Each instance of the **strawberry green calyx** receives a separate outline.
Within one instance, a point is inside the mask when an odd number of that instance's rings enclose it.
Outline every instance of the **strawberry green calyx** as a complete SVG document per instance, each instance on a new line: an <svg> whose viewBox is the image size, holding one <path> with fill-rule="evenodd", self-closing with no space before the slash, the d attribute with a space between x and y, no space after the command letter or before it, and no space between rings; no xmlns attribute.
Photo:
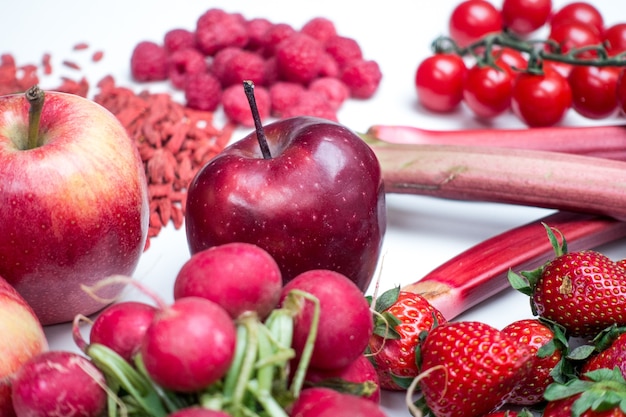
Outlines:
<svg viewBox="0 0 626 417"><path fill-rule="evenodd" d="M619 409L626 414L626 381L618 367L611 369L600 369L583 374L583 379L574 379L564 384L560 383L553 383L545 390L544 397L549 402L546 408L546 415L550 408L562 407L564 402L571 403L572 417L579 417L588 411L605 411L613 409Z"/></svg>

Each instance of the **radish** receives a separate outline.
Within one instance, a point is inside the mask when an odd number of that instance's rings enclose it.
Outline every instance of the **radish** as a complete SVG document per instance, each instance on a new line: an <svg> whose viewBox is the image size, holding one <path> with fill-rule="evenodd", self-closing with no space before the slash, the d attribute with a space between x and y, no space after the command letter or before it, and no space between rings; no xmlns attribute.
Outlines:
<svg viewBox="0 0 626 417"><path fill-rule="evenodd" d="M98 343L110 348L129 362L132 362L134 354L138 351L146 330L152 321L156 311L155 307L145 303L132 301L128 301L111 305L101 312L95 319L91 328L89 337L90 343Z"/></svg>
<svg viewBox="0 0 626 417"><path fill-rule="evenodd" d="M328 270L310 270L297 276L283 287L281 298L282 304L296 303L300 309L294 318L293 348L301 358L310 337L310 330L313 323L315 305L309 299L297 296L303 292L310 294L319 301L319 325L310 359L310 365L322 369L333 369L345 367L364 352L373 329L373 320L369 306L363 294L351 280L342 274Z"/></svg>
<svg viewBox="0 0 626 417"><path fill-rule="evenodd" d="M364 397L376 403L379 403L381 394L378 375L371 361L364 355L360 355L358 358L345 367L337 369L320 369L309 367L305 380L305 386L309 385L314 386L331 388L339 391Z"/></svg>
<svg viewBox="0 0 626 417"><path fill-rule="evenodd" d="M209 248L195 254L182 266L176 278L174 288L174 299L189 296L197 296L206 298L220 305L230 313L231 317L235 318L247 311L256 311L260 318L265 318L276 307L282 286L281 272L274 258L266 251L258 246L247 243L235 242Z"/></svg>
<svg viewBox="0 0 626 417"><path fill-rule="evenodd" d="M377 404L369 400L352 395L340 393L334 390L327 388L316 387L303 390L298 398L291 407L290 417L385 417L385 413L379 408Z"/></svg>
<svg viewBox="0 0 626 417"><path fill-rule="evenodd" d="M156 313L153 321L146 331L140 350L145 369L151 378L162 387L174 391L191 393L204 389L224 376L228 370L234 356L236 341L236 328L229 314L215 302L199 297L186 297L177 300L170 306L161 306Z"/></svg>
<svg viewBox="0 0 626 417"><path fill-rule="evenodd" d="M17 417L55 417L59 416L92 417L101 417L105 411L107 404L106 381L101 371L97 368L85 357L72 352L62 351L47 351L35 356L25 363L16 374L12 382L12 396L13 406Z"/></svg>

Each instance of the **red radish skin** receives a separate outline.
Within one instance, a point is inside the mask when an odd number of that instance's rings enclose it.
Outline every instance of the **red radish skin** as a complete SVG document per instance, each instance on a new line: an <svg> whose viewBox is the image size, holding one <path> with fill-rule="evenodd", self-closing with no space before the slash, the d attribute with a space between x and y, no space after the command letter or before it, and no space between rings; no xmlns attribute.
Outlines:
<svg viewBox="0 0 626 417"><path fill-rule="evenodd" d="M372 363L365 355L360 355L358 358L344 368L336 369L318 369L309 367L305 380L305 384L312 384L314 387L317 384L332 383L333 381L340 380L357 384L368 384L372 391L362 396L376 403L380 403L381 392L378 375Z"/></svg>
<svg viewBox="0 0 626 417"><path fill-rule="evenodd" d="M541 222L560 230L567 239L569 248L575 250L592 248L621 238L626 236L626 223L604 217L566 212L559 212L515 228L486 240L459 254L433 270L416 282L405 286L403 290L418 293L426 298L450 320L477 304L510 287L507 277L508 270L532 270L552 258L554 252L549 240L545 238L545 229Z"/></svg>
<svg viewBox="0 0 626 417"><path fill-rule="evenodd" d="M205 408L198 406L191 406L193 407L183 408L172 413L167 417L231 417L231 415L223 411L213 410Z"/></svg>
<svg viewBox="0 0 626 417"><path fill-rule="evenodd" d="M12 389L13 405L17 417L53 417L64 416L87 417L100 417L106 412L107 394L104 388L106 382L102 373L85 357L72 352L62 351L48 351L32 358L19 370L12 382Z"/></svg>
<svg viewBox="0 0 626 417"><path fill-rule="evenodd" d="M393 144L370 138L365 138L378 158L383 174L384 186L387 193L413 194L468 201L485 201L523 205L604 215L626 221L626 162L594 157L545 151L477 146Z"/></svg>
<svg viewBox="0 0 626 417"><path fill-rule="evenodd" d="M385 413L372 401L355 396L341 393L327 388L316 387L303 390L298 398L291 407L290 417L385 417Z"/></svg>
<svg viewBox="0 0 626 417"><path fill-rule="evenodd" d="M527 129L481 129L442 131L424 129L410 126L388 125L374 125L368 129L367 134L385 142L418 145L422 144L499 147L551 151L577 154L621 160L626 160L626 126L618 125L613 126L567 127L556 126Z"/></svg>
<svg viewBox="0 0 626 417"><path fill-rule="evenodd" d="M314 296L319 300L320 306L319 327L310 362L310 366L322 369L333 369L345 367L353 361L364 352L373 329L373 321L369 306L363 294L353 281L342 274L328 270L310 270L297 276L283 287L280 302L284 302L291 290L298 290L306 292ZM293 347L298 355L303 351L309 332L313 315L314 307L312 302L303 299L301 311L294 317L294 324Z"/></svg>
<svg viewBox="0 0 626 417"><path fill-rule="evenodd" d="M236 341L236 330L233 321L227 312L217 304L201 297L186 297L175 301L172 305L157 311L153 321L146 331L140 350L147 372L156 383L167 389L180 392L196 392L215 382L225 375L233 359Z"/></svg>
<svg viewBox="0 0 626 417"><path fill-rule="evenodd" d="M255 311L262 320L276 307L282 287L282 279L280 269L277 263L269 253L258 246L247 243L236 242L213 247L194 254L181 268L176 278L174 288L174 298L177 299L188 296L196 296L206 298L218 304L228 311L232 318L236 318L245 312Z"/></svg>
<svg viewBox="0 0 626 417"><path fill-rule="evenodd" d="M132 364L134 354L139 351L142 340L157 311L155 307L144 303L132 301L126 301L111 305L104 310L96 317L90 330L90 343L98 343L110 348Z"/></svg>

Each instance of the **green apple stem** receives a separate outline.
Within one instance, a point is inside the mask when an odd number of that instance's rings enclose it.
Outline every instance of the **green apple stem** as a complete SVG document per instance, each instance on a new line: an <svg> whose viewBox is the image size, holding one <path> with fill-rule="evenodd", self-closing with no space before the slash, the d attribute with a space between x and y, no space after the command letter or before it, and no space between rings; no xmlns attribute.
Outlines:
<svg viewBox="0 0 626 417"><path fill-rule="evenodd" d="M256 102L254 94L254 83L249 80L243 81L244 90L250 106L255 127L258 142L264 159L270 159L272 156L268 144L267 138L265 135L263 127Z"/></svg>
<svg viewBox="0 0 626 417"><path fill-rule="evenodd" d="M45 96L44 91L36 85L27 90L25 94L30 106L29 111L29 117L28 136L27 149L33 149L39 146L39 129L41 114L43 107Z"/></svg>

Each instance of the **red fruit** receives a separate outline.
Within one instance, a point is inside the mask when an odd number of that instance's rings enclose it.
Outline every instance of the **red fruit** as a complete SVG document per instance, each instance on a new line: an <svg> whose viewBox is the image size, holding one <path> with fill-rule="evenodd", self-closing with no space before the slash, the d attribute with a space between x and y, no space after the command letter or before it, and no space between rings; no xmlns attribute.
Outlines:
<svg viewBox="0 0 626 417"><path fill-rule="evenodd" d="M339 66L341 68L354 61L363 59L363 53L357 41L351 38L343 36L333 36L326 40L325 45L325 49L328 54L333 57Z"/></svg>
<svg viewBox="0 0 626 417"><path fill-rule="evenodd" d="M287 81L298 82L306 85L316 77L319 73L323 49L321 43L317 40L307 35L300 33L294 33L278 45L276 49L277 69L281 78Z"/></svg>
<svg viewBox="0 0 626 417"><path fill-rule="evenodd" d="M407 388L408 384L398 384L404 378L408 383L419 374L419 365L416 361L416 350L419 346L422 332L431 330L436 320L440 325L447 321L440 312L430 304L428 300L416 293L401 291L397 294L390 291L382 295L379 300L384 302L386 296L392 296L396 300L389 306L380 311L381 316L375 316L377 332L370 338L369 347L380 380L381 388L392 390L403 390Z"/></svg>
<svg viewBox="0 0 626 417"><path fill-rule="evenodd" d="M164 37L164 47L168 53L172 53L177 51L196 47L195 46L195 34L187 29L177 28L179 29L173 29L167 32Z"/></svg>
<svg viewBox="0 0 626 417"><path fill-rule="evenodd" d="M626 381L619 370L605 369L600 369L585 374L583 379L573 379L564 384L556 383L550 385L546 390L544 396L548 402L543 412L543 417L569 417L573 416L582 417L615 417L626 416L624 405L626 398Z"/></svg>
<svg viewBox="0 0 626 417"><path fill-rule="evenodd" d="M608 345L600 347L600 352L593 356L584 363L581 369L581 374L586 374L587 372L603 368L612 369L618 367L623 375L626 379L626 362L624 359L626 356L626 333L622 333L612 338Z"/></svg>
<svg viewBox="0 0 626 417"><path fill-rule="evenodd" d="M184 91L187 106L193 109L208 111L215 111L221 102L222 92L221 84L215 76L210 73L204 72L189 75L185 84Z"/></svg>
<svg viewBox="0 0 626 417"><path fill-rule="evenodd" d="M254 51L260 51L264 46L264 42L265 36L267 32L273 25L271 21L265 18L253 18L245 22L245 25L248 32L248 42L246 45L246 49Z"/></svg>
<svg viewBox="0 0 626 417"><path fill-rule="evenodd" d="M264 85L266 72L265 61L259 54L243 50L240 50L236 53L230 53L228 59L224 59L220 80L224 88L234 84L240 85L245 80L250 80L256 85Z"/></svg>
<svg viewBox="0 0 626 417"><path fill-rule="evenodd" d="M165 80L168 75L168 70L167 53L162 46L150 41L144 41L137 44L134 49L131 56L131 74L134 79L141 82L150 81L156 81Z"/></svg>
<svg viewBox="0 0 626 417"><path fill-rule="evenodd" d="M196 44L199 50L206 55L213 55L220 50L226 47L232 46L242 48L248 43L248 32L244 22L239 15L227 13L222 10L214 8L210 9L198 18L196 26Z"/></svg>
<svg viewBox="0 0 626 417"><path fill-rule="evenodd" d="M425 339L422 346L422 374L419 384L427 406L438 417L450 417L455 416L472 417L479 416L493 411L507 401L517 383L529 370L532 354L527 346L519 343L500 331L484 323L472 321L449 322L434 328Z"/></svg>
<svg viewBox="0 0 626 417"><path fill-rule="evenodd" d="M591 337L613 324L626 325L626 282L625 271L609 258L595 251L587 250L560 255L543 267L543 271L534 288L532 302L538 314L565 327L571 336L584 337Z"/></svg>
<svg viewBox="0 0 626 417"><path fill-rule="evenodd" d="M263 40L264 54L267 56L274 55L277 47L282 41L293 35L296 31L293 27L288 24L284 23L277 23L268 29L265 35Z"/></svg>
<svg viewBox="0 0 626 417"><path fill-rule="evenodd" d="M357 60L349 63L342 70L340 78L343 83L347 85L353 98L364 99L371 98L377 90L382 78L382 74L377 62L372 60Z"/></svg>
<svg viewBox="0 0 626 417"><path fill-rule="evenodd" d="M502 17L499 10L492 4L485 0L465 0L455 7L450 17L449 24L449 30L451 38L461 47L464 47L491 33L501 32L503 24Z"/></svg>
<svg viewBox="0 0 626 417"><path fill-rule="evenodd" d="M223 90L222 95L222 104L225 114L230 120L243 126L253 127L254 123L247 98L241 85L233 85ZM270 115L271 104L268 90L263 87L255 87L255 98L258 108L261 120L266 120Z"/></svg>
<svg viewBox="0 0 626 417"><path fill-rule="evenodd" d="M288 108L283 112L283 117L310 116L321 118L337 122L337 109L333 103L321 92L313 90L306 90L301 93L297 102L294 106Z"/></svg>
<svg viewBox="0 0 626 417"><path fill-rule="evenodd" d="M331 20L324 17L314 17L304 24L300 31L300 32L308 35L322 42L326 42L328 39L337 35L337 31L334 24Z"/></svg>
<svg viewBox="0 0 626 417"><path fill-rule="evenodd" d="M173 52L169 57L168 72L169 80L175 88L183 89L188 75L192 74L203 73L207 71L208 65L203 54L195 49L188 48Z"/></svg>
<svg viewBox="0 0 626 417"><path fill-rule="evenodd" d="M543 394L547 386L554 381L550 374L562 359L562 351L558 348L554 338L554 331L547 325L536 319L524 319L511 323L501 331L520 343L528 346L532 355L531 362L531 372L520 379L508 402L512 404L523 405L528 405L537 404L543 401ZM544 346L552 348L551 353L544 356L538 354L539 349L543 348Z"/></svg>
<svg viewBox="0 0 626 417"><path fill-rule="evenodd" d="M342 105L344 101L348 99L350 95L350 89L340 80L333 77L323 77L313 80L309 86L309 90L321 93L326 99L332 108L337 109Z"/></svg>
<svg viewBox="0 0 626 417"><path fill-rule="evenodd" d="M568 336L579 337L594 337L603 330L613 325L626 325L626 270L603 254L592 250L585 250L568 253L565 236L560 243L550 226L545 226L555 253L554 258L535 270L522 273L526 286L520 282L514 283L514 287L531 297L531 303L534 313L560 325L564 328Z"/></svg>
<svg viewBox="0 0 626 417"><path fill-rule="evenodd" d="M290 112L290 110L300 102L301 98L306 90L305 87L298 83L279 81L271 86L269 90L271 105L271 115L278 117L283 117Z"/></svg>

